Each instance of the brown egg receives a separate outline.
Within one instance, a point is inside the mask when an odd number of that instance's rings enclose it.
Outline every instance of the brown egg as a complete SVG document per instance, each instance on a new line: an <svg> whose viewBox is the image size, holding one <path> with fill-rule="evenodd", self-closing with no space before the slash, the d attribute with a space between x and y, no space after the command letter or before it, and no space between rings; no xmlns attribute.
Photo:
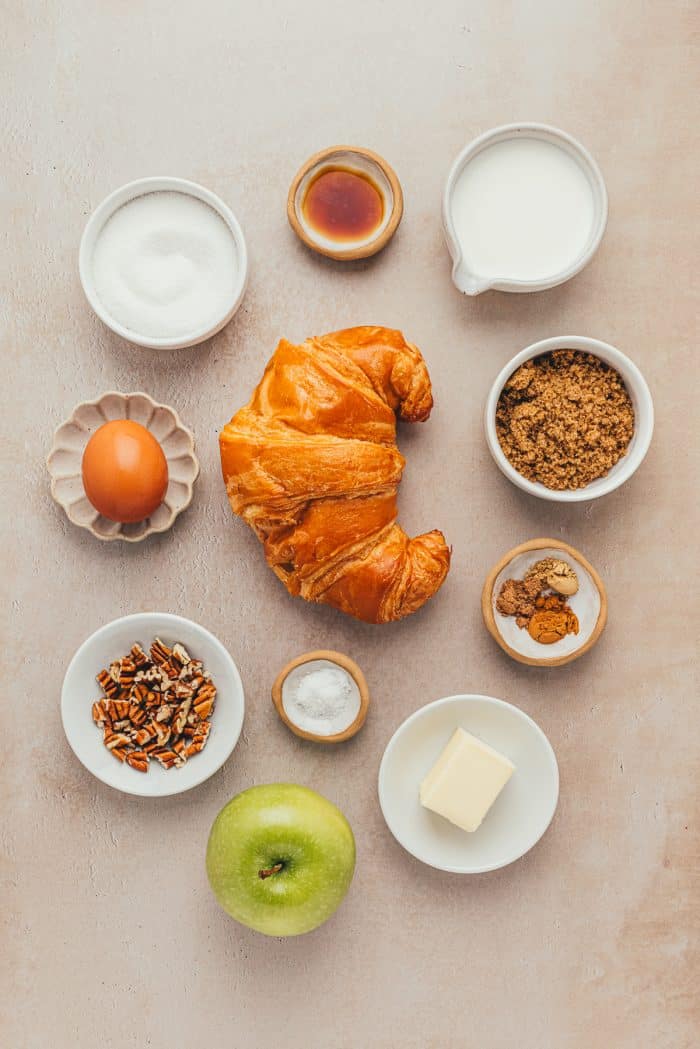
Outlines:
<svg viewBox="0 0 700 1049"><path fill-rule="evenodd" d="M136 522L149 517L162 502L168 485L168 465L161 446L149 431L140 424L130 420L114 420L103 425L92 435L84 451L82 462L82 476L86 495L90 502L105 518L122 523Z"/></svg>

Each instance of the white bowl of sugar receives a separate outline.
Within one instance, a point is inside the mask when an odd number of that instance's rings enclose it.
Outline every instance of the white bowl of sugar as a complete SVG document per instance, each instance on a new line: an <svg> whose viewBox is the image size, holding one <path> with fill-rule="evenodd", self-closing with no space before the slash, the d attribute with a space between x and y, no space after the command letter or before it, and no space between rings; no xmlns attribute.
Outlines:
<svg viewBox="0 0 700 1049"><path fill-rule="evenodd" d="M218 196L199 184L175 177L148 177L126 184L109 195L92 213L82 236L79 255L80 278L86 297L96 315L115 333L133 343L152 349L174 349L196 345L220 331L240 307L247 283L248 261L244 235L234 213Z"/></svg>
<svg viewBox="0 0 700 1049"><path fill-rule="evenodd" d="M443 223L448 249L453 260L452 279L459 291L471 296L490 290L520 293L542 291L561 284L577 274L593 258L606 228L608 204L604 179L593 157L575 138L556 128L536 123L521 123L501 126L482 134L461 151L450 170L443 196Z"/></svg>

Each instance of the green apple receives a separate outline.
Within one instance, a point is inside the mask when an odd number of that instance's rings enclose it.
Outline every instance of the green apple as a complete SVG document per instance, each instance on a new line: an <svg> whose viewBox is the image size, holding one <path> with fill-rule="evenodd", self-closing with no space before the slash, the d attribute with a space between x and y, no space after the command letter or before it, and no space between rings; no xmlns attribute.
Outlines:
<svg viewBox="0 0 700 1049"><path fill-rule="evenodd" d="M309 932L327 920L343 900L352 879L355 863L355 841L350 825L337 807L318 793L303 786L282 783L251 787L236 796L220 811L213 824L207 846L206 867L211 887L224 910L242 924L270 936L291 936Z"/></svg>

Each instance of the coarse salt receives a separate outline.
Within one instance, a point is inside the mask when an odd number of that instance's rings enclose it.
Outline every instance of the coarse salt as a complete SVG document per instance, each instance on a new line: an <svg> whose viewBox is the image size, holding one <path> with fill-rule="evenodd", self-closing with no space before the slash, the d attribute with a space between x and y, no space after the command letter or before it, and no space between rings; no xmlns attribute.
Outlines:
<svg viewBox="0 0 700 1049"><path fill-rule="evenodd" d="M285 678L282 688L282 704L287 717L302 730L322 736L330 736L344 731L355 721L360 710L361 700L359 688L352 675L339 665L328 660L318 659L296 666Z"/></svg>
<svg viewBox="0 0 700 1049"><path fill-rule="evenodd" d="M234 301L239 262L234 236L223 218L207 203L189 194L177 191L157 191L138 196L120 207L108 220L98 235L92 255L92 274L96 294L113 319L134 334L157 338L186 337L215 327L226 315Z"/></svg>

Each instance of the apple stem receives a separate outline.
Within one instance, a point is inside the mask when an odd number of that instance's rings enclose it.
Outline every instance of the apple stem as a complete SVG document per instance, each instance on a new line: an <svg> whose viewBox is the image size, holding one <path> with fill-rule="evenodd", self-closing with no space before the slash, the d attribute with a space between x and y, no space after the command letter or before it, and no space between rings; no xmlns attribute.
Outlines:
<svg viewBox="0 0 700 1049"><path fill-rule="evenodd" d="M269 868L259 870L258 874L261 879L265 879L274 875L280 872L283 867L283 863L278 863Z"/></svg>

